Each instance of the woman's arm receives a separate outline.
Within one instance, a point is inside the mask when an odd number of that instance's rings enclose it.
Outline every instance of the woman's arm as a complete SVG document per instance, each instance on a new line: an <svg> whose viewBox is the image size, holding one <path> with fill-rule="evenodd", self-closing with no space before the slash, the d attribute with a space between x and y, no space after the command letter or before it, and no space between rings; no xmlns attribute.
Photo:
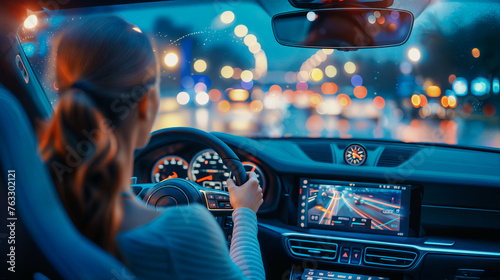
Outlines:
<svg viewBox="0 0 500 280"><path fill-rule="evenodd" d="M257 237L258 228L257 227L257 218L255 212L248 208L239 208L234 211L232 215L234 224L233 235L231 243L230 256L233 261L242 271L245 276L249 279L265 279L265 275L259 244Z"/></svg>

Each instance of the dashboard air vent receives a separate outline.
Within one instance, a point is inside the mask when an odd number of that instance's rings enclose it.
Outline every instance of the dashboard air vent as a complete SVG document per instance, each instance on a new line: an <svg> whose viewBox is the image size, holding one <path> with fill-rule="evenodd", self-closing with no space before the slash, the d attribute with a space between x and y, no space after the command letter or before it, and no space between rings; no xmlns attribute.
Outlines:
<svg viewBox="0 0 500 280"><path fill-rule="evenodd" d="M309 239L311 240L294 238L288 240L288 246L292 255L300 257L306 257L322 259L331 260L335 260L337 252L338 245L327 240L321 240Z"/></svg>
<svg viewBox="0 0 500 280"><path fill-rule="evenodd" d="M409 251L405 251L392 249L380 248L370 247L366 247L365 250L364 263L368 264L380 266L392 267L403 268L411 266L417 257L417 253Z"/></svg>
<svg viewBox="0 0 500 280"><path fill-rule="evenodd" d="M333 159L332 150L330 144L325 143L323 144L311 143L309 144L299 144L299 146L306 155L310 158L315 161L329 163L333 163Z"/></svg>
<svg viewBox="0 0 500 280"><path fill-rule="evenodd" d="M382 153L377 163L377 167L395 167L400 165L405 162L415 154L420 149L416 148L399 147L397 148L385 148Z"/></svg>

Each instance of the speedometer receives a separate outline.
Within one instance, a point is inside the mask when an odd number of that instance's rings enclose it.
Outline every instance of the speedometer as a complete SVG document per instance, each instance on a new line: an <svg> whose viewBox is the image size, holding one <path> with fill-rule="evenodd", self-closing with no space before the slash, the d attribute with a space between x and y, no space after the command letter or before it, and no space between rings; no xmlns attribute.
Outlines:
<svg viewBox="0 0 500 280"><path fill-rule="evenodd" d="M188 172L190 179L195 182L205 187L220 190L227 191L227 185L226 180L231 178L231 173L228 168L224 165L222 160L218 154L214 150L208 149L200 152L195 155L191 161Z"/></svg>
<svg viewBox="0 0 500 280"><path fill-rule="evenodd" d="M187 173L188 165L187 161L182 158L177 156L170 155L160 158L155 164L152 171L151 177L152 183L158 183L165 180L173 178L182 178L188 179Z"/></svg>

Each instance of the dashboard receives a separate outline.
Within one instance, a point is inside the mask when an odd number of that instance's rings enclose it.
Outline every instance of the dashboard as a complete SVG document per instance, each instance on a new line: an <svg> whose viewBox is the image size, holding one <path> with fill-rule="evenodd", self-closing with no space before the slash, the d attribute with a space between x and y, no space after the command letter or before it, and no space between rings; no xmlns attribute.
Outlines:
<svg viewBox="0 0 500 280"><path fill-rule="evenodd" d="M443 145L415 144L387 141L339 139L253 139L220 133L212 133L231 147L245 165L246 171L255 171L264 190L264 203L258 213L260 245L268 279L359 279L500 279L500 164L500 151L491 149L466 149ZM173 178L184 178L209 188L226 191L225 179L233 177L220 161L216 153L203 144L173 139L156 139L153 144L136 153L134 172L138 183L150 184ZM227 229L227 220L218 217L222 227Z"/></svg>

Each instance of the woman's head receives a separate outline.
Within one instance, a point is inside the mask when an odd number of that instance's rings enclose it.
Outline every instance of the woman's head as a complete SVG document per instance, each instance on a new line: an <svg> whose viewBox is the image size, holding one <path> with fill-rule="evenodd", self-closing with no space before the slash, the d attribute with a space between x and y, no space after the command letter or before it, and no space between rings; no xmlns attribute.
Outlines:
<svg viewBox="0 0 500 280"><path fill-rule="evenodd" d="M110 16L85 19L66 29L60 34L56 48L56 81L59 87L60 97L53 118L41 133L40 144L42 156L47 163L55 184L68 213L79 230L85 235L110 252L114 251L114 239L121 221L122 209L120 196L123 185L123 163L117 158L120 152L133 152L133 149L144 146L147 142L158 107L158 67L151 44L147 37L132 25L119 17Z"/></svg>

